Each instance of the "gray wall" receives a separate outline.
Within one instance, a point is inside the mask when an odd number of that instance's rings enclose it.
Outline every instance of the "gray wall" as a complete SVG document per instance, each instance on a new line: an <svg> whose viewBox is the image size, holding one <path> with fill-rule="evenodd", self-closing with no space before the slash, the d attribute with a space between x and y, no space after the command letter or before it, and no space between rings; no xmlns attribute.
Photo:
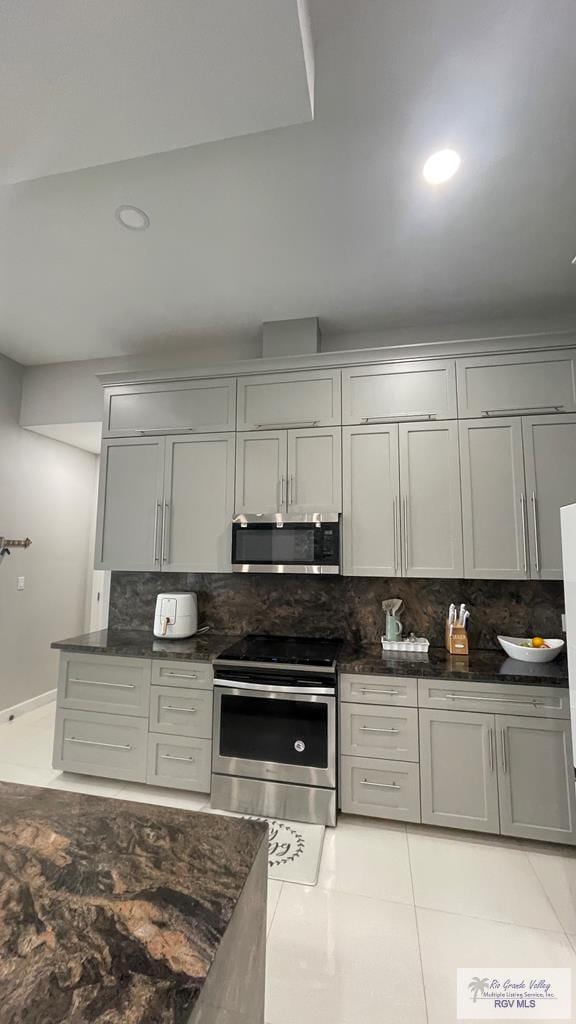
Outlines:
<svg viewBox="0 0 576 1024"><path fill-rule="evenodd" d="M90 534L95 498L96 456L20 428L19 421L23 368L0 355L0 535L17 538L29 535L34 544L27 551L15 549L0 562L0 710L53 688L56 680L57 657L49 648L51 640L81 631L85 623ZM17 592L15 579L25 575L25 591Z"/></svg>
<svg viewBox="0 0 576 1024"><path fill-rule="evenodd" d="M497 648L496 634L560 636L560 616L564 606L562 582L399 579L348 577L303 578L296 575L279 578L264 575L218 574L114 573L111 580L110 627L152 630L156 594L163 591L192 590L198 592L200 619L222 633L270 632L278 634L333 635L359 642L377 642L383 630L382 599L401 597L406 607L402 617L406 629L429 638L433 646L444 646L444 616L450 602L466 602L472 613L470 641L473 648Z"/></svg>

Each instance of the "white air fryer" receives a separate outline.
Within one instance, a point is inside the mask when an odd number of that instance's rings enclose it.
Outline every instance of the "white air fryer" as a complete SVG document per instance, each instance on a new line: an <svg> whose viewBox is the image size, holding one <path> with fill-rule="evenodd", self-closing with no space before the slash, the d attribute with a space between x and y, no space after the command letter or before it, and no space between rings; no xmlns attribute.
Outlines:
<svg viewBox="0 0 576 1024"><path fill-rule="evenodd" d="M196 593L164 593L157 596L154 624L154 637L169 639L186 638L191 636L197 632L198 626L197 599Z"/></svg>

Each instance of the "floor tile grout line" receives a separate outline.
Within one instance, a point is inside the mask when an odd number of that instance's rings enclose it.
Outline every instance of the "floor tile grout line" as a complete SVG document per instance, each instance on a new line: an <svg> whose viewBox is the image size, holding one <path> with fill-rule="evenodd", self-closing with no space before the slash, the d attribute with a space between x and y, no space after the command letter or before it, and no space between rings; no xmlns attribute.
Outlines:
<svg viewBox="0 0 576 1024"><path fill-rule="evenodd" d="M420 967L420 973L422 984L426 1022L429 1024L429 1018L428 998L424 973L422 949L420 934L420 930L416 905L416 901L414 885L414 879L412 865L408 830L406 830L406 845L412 893L414 917L418 948L418 955Z"/></svg>
<svg viewBox="0 0 576 1024"><path fill-rule="evenodd" d="M552 910L560 926L564 933L568 938L570 942L568 930L564 926L554 906L546 888L546 887L540 878L530 857L528 851L522 850L530 866L530 868L544 894L546 899Z"/></svg>
<svg viewBox="0 0 576 1024"><path fill-rule="evenodd" d="M271 932L277 912L279 904L285 884L282 880L280 883L280 890L269 925L267 926L266 935L267 941ZM269 881L273 881L273 879L269 879Z"/></svg>
<svg viewBox="0 0 576 1024"><path fill-rule="evenodd" d="M569 936L570 933L566 933L563 928L557 929L545 928L492 918L477 916L479 915L466 914L430 906L415 904L415 911L427 911L432 913L443 914L447 916L466 919L470 921L487 922L485 923L500 925L504 927L511 927L530 931L540 933L551 936Z"/></svg>

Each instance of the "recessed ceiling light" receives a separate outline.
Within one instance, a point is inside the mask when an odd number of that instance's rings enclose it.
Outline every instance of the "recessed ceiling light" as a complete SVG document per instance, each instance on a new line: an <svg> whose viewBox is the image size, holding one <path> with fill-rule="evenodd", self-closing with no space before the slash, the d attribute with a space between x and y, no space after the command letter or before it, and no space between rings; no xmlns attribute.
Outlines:
<svg viewBox="0 0 576 1024"><path fill-rule="evenodd" d="M148 228L150 224L150 219L146 212L141 209L131 205L120 205L115 212L115 216L119 223L124 227L131 230L144 230Z"/></svg>
<svg viewBox="0 0 576 1024"><path fill-rule="evenodd" d="M426 161L423 168L423 175L427 182L431 184L439 184L448 180L456 173L460 166L461 162L461 157L455 150L449 149L445 149L433 153Z"/></svg>

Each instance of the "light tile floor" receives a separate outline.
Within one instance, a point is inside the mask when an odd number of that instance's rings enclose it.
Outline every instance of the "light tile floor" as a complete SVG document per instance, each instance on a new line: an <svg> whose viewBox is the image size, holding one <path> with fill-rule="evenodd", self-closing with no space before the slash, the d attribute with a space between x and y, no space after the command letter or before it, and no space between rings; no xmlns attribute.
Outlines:
<svg viewBox="0 0 576 1024"><path fill-rule="evenodd" d="M336 830L327 830L318 885L312 888L273 881L269 883L267 1024L455 1024L455 973L457 966L567 966L576 970L576 850L430 828L343 817ZM0 726L0 779L177 807L208 810L205 795L63 774L50 767L55 708L51 704Z"/></svg>

